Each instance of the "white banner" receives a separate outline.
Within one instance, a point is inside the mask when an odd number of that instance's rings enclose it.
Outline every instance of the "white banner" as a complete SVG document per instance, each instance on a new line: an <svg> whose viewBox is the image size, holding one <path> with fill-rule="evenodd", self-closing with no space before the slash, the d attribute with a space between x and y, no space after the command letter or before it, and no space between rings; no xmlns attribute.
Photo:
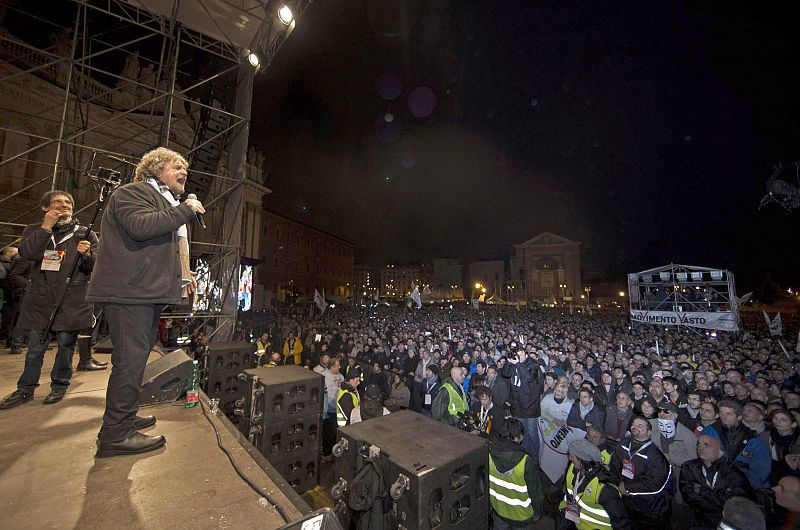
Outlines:
<svg viewBox="0 0 800 530"><path fill-rule="evenodd" d="M631 321L649 324L668 326L685 326L706 329L710 329L728 331L738 331L738 325L733 314L729 312L682 312L660 311L647 311L630 309Z"/></svg>
<svg viewBox="0 0 800 530"><path fill-rule="evenodd" d="M539 446L539 460L540 466L551 482L556 483L565 473L568 461L568 449L572 441L585 438L585 431L565 425L560 427L543 418L539 418L538 424Z"/></svg>

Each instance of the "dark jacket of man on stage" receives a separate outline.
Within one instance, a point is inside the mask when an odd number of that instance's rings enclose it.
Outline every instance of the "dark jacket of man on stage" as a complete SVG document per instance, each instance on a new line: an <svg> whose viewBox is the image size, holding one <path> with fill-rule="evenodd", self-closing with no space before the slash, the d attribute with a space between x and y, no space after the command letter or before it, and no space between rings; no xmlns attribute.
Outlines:
<svg viewBox="0 0 800 530"><path fill-rule="evenodd" d="M94 275L89 287L88 299L103 305L114 348L112 356L113 369L109 379L103 423L99 434L97 457L147 452L165 444L164 436L146 436L137 430L155 423L154 417L138 417L139 390L148 356L156 338L156 331L163 305L179 302L181 298L182 278L179 238L187 236L184 225L195 219L195 212L204 213L199 201L190 198L180 204L176 197L183 193L187 178L187 161L179 154L163 147L146 153L136 169L135 182L122 186L111 194L103 216L102 233Z"/></svg>

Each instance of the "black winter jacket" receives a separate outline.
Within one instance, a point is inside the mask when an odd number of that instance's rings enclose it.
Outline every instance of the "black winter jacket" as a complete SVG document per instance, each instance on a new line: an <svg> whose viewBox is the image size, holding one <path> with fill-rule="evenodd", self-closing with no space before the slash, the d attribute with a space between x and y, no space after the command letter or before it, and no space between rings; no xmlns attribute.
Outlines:
<svg viewBox="0 0 800 530"><path fill-rule="evenodd" d="M52 331L76 331L93 326L92 305L85 300L88 282L94 266L98 239L93 230L87 234L87 228L73 224L53 228L52 234L42 228L40 224L32 224L27 226L23 232L19 248L19 256L30 263L30 282L26 289L17 326L27 330L39 330L45 328L58 296L66 288L66 296L52 327ZM55 250L65 251L59 271L43 271L41 267L45 250L54 250L53 241L56 242ZM87 255L81 255L76 251L79 240L87 240L93 246ZM78 266L69 286L66 286L66 280L76 259L78 260Z"/></svg>
<svg viewBox="0 0 800 530"><path fill-rule="evenodd" d="M111 194L103 216L102 225L102 238L99 245L96 267L88 289L88 299L93 301L123 304L175 304L181 302L181 270L178 240L176 231L181 225L191 222L195 217L193 210L184 203L174 207L154 188L146 182L135 182L122 186Z"/></svg>
<svg viewBox="0 0 800 530"><path fill-rule="evenodd" d="M502 368L501 376L507 380L510 387L511 407L512 415L517 418L537 418L541 416L542 380L538 362L528 357L526 361L515 364L508 362Z"/></svg>
<svg viewBox="0 0 800 530"><path fill-rule="evenodd" d="M692 519L691 528L699 530L716 529L722 518L722 511L725 501L734 496L752 498L753 492L747 477L740 469L727 463L724 457L722 457L703 473L703 463L699 458L687 461L681 467L679 487L684 503L692 508Z"/></svg>
<svg viewBox="0 0 800 530"><path fill-rule="evenodd" d="M668 479L671 475L671 467L667 459L660 449L648 439L646 447L640 444L638 452L632 444L632 437L626 437L614 450L610 464L609 472L614 484L624 483L626 492L623 497L632 522L658 520L670 512L670 496L668 492ZM622 476L624 460L632 460L634 467L633 479Z"/></svg>

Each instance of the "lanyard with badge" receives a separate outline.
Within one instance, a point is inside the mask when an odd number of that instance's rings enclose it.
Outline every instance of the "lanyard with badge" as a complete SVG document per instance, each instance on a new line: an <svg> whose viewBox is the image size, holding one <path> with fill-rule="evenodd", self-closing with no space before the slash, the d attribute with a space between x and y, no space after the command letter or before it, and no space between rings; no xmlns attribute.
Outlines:
<svg viewBox="0 0 800 530"><path fill-rule="evenodd" d="M581 508L579 502L583 495L578 496L577 492L575 495L568 495L566 502L566 506L564 515L566 519L576 524L580 522L580 518ZM583 479L583 472L579 472L573 477L572 491L577 490L577 485L581 483Z"/></svg>
<svg viewBox="0 0 800 530"><path fill-rule="evenodd" d="M634 479L635 467L633 460L633 456L640 455L641 451L642 451L650 445L651 445L652 441L648 441L634 453L632 455L630 451L630 445L627 449L623 446L627 451L630 459L624 459L623 461L622 476L629 479Z"/></svg>
<svg viewBox="0 0 800 530"><path fill-rule="evenodd" d="M719 471L715 472L711 481L709 483L707 471L705 467L706 466L702 466L702 471L705 481L709 488L713 490L717 480Z"/></svg>
<svg viewBox="0 0 800 530"><path fill-rule="evenodd" d="M77 232L78 226L76 225L73 230L58 241L57 242L52 233L50 238L54 249L45 249L42 260L41 271L59 271L64 259L65 251L63 250L57 250L57 246L69 239Z"/></svg>

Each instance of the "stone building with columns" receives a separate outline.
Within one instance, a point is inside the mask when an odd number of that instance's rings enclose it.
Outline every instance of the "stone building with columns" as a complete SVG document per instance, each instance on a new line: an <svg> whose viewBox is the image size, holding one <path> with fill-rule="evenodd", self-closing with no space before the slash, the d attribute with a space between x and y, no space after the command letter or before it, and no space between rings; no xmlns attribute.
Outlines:
<svg viewBox="0 0 800 530"><path fill-rule="evenodd" d="M510 285L513 285L513 299L519 301L546 303L580 302L580 297L584 290L580 268L580 243L549 232L544 232L529 240L514 246L514 254L511 261Z"/></svg>

